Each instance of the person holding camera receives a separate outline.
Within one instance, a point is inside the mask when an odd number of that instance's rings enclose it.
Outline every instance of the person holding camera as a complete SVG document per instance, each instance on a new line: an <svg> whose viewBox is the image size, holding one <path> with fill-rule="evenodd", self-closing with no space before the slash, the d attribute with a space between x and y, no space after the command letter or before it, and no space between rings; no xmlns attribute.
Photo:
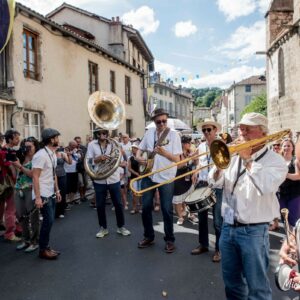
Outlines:
<svg viewBox="0 0 300 300"><path fill-rule="evenodd" d="M64 167L65 163L70 164L72 164L72 160L70 151L66 148L61 147L56 149L56 156L57 160L56 173L58 183L58 187L60 191L61 197L61 202L57 203L56 208L55 217L58 218L64 218L66 206L67 206L66 202L67 184L67 178L66 173Z"/></svg>
<svg viewBox="0 0 300 300"><path fill-rule="evenodd" d="M17 172L15 166L17 159L15 147L19 146L20 138L20 133L13 129L11 129L6 131L4 136L6 144L1 148L0 157L0 220L5 219L5 231L4 236L5 240L12 242L18 242L22 239L15 235L16 225L16 209L14 201L14 187L16 180L16 176Z"/></svg>
<svg viewBox="0 0 300 300"><path fill-rule="evenodd" d="M32 200L32 160L33 156L39 149L39 144L38 140L33 137L25 138L21 143L20 148L17 154L19 159L16 161L15 166L18 170L18 174L16 183L15 188L15 202L17 214L17 217L22 227L22 243L17 246L17 250L21 250L25 249L25 252L30 252L35 251L38 247L39 225L39 213L37 209L35 209L34 204Z"/></svg>
<svg viewBox="0 0 300 300"><path fill-rule="evenodd" d="M42 131L42 141L45 147L37 152L33 157L32 163L33 185L33 189L32 198L35 202L36 207L40 210L43 218L40 231L39 242L39 258L52 260L57 258L60 253L50 248L49 243L51 229L54 221L55 213L55 203L61 201L61 197L57 182L57 177L55 171L57 163L57 159L55 153L55 151L59 144L59 137L60 133L56 130L51 128L47 128Z"/></svg>
<svg viewBox="0 0 300 300"><path fill-rule="evenodd" d="M77 143L73 140L74 141L70 141L68 147L64 148L66 152L70 152L71 156L71 164L65 162L64 167L66 173L67 179L67 194L69 197L69 201L70 203L74 202L74 197L78 190L78 177L77 164L79 161L81 157L81 155L77 148ZM78 201L75 201L75 204L80 204L80 200L76 200Z"/></svg>

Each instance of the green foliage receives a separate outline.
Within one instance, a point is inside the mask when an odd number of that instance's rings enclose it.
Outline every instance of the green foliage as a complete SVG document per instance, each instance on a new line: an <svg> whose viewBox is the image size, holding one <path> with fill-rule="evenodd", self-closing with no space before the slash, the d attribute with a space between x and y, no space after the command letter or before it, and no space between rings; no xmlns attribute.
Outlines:
<svg viewBox="0 0 300 300"><path fill-rule="evenodd" d="M195 106L202 107L210 107L215 100L217 98L221 95L222 91L220 88L216 87L211 87L213 88L205 88L197 89L195 88L185 89L192 94L195 100Z"/></svg>
<svg viewBox="0 0 300 300"><path fill-rule="evenodd" d="M263 93L253 98L251 101L244 109L241 113L241 117L245 114L247 113L254 112L260 113L266 116L267 116L267 98L266 93Z"/></svg>

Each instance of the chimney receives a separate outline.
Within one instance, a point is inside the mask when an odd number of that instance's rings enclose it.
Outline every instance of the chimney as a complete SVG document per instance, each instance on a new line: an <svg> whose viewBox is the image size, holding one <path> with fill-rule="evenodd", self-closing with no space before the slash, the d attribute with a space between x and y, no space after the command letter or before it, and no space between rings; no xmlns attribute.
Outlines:
<svg viewBox="0 0 300 300"><path fill-rule="evenodd" d="M112 18L112 22L115 22L115 18L113 16Z"/></svg>
<svg viewBox="0 0 300 300"><path fill-rule="evenodd" d="M116 18L116 22L120 22L120 19L118 15Z"/></svg>

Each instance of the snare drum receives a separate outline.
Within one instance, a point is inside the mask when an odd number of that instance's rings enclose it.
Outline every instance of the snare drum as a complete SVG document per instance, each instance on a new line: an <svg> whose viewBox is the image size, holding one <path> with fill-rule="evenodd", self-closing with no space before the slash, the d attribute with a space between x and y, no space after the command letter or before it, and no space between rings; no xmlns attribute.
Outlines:
<svg viewBox="0 0 300 300"><path fill-rule="evenodd" d="M209 187L202 187L195 190L185 199L185 203L187 207L191 213L200 212L201 212L208 209L213 206L216 202L216 196L214 190Z"/></svg>

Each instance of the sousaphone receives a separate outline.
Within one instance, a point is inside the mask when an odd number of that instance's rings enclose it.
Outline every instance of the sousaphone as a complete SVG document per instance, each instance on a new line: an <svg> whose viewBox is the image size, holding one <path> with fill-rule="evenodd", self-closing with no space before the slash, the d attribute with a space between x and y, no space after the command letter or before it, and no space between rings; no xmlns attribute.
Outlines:
<svg viewBox="0 0 300 300"><path fill-rule="evenodd" d="M125 118L125 108L123 103L121 99L115 94L111 92L100 91L96 91L89 97L88 102L88 110L90 117L94 123L98 126L103 129L110 130L115 130L121 125ZM118 142L111 138L107 138L107 142L111 145L111 150L109 154L109 159L102 162L96 164L93 159L89 159L86 157L84 161L84 166L87 173L90 177L96 180L104 179L108 177L114 173L119 166L121 159L122 155L122 151L120 146Z"/></svg>

